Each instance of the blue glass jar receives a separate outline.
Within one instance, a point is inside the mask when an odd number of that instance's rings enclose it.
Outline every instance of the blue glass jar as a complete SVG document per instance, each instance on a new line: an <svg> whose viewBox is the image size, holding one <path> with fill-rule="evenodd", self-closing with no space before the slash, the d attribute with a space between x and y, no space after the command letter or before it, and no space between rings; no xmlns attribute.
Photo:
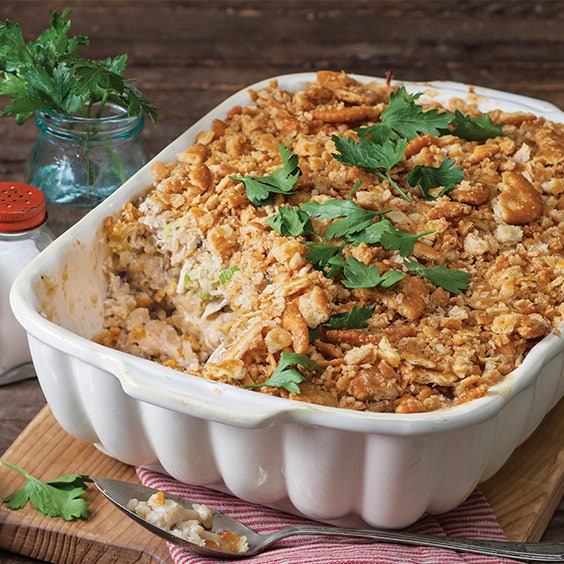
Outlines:
<svg viewBox="0 0 564 564"><path fill-rule="evenodd" d="M25 181L43 191L48 202L86 208L94 207L113 192L128 178L147 162L148 156L141 135L144 124L144 115L129 117L125 109L115 105L107 105L104 117L89 118L67 115L51 110L36 111L35 120L39 135L27 161Z"/></svg>

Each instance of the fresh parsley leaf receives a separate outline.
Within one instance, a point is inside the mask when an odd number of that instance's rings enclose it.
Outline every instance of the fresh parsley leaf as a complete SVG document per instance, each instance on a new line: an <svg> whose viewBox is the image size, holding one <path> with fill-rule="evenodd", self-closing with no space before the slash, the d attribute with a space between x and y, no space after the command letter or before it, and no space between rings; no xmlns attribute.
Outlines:
<svg viewBox="0 0 564 564"><path fill-rule="evenodd" d="M386 125L398 133L403 137L409 140L414 138L421 134L439 135L441 131L447 128L452 119L452 115L447 112L440 112L435 109L424 111L423 107L415 101L421 96L421 93L408 94L404 86L399 86L396 91L391 93L388 105L382 113L380 118L382 124Z"/></svg>
<svg viewBox="0 0 564 564"><path fill-rule="evenodd" d="M87 490L87 483L92 481L89 476L82 474L73 474L44 482L34 477L22 468L5 461L4 464L10 468L19 472L25 476L27 481L25 486L11 494L3 500L10 509L19 509L25 506L29 500L30 504L43 514L50 517L61 517L68 521L80 518L88 518L90 514L86 500L81 497Z"/></svg>
<svg viewBox="0 0 564 564"><path fill-rule="evenodd" d="M274 202L273 194L277 193L290 195L301 173L298 164L298 159L297 155L292 155L289 149L280 144L278 148L283 164L282 168L266 176L249 176L245 177L229 176L231 179L242 182L246 190L247 196L253 205L258 206L270 205Z"/></svg>
<svg viewBox="0 0 564 564"><path fill-rule="evenodd" d="M399 251L400 256L404 257L412 253L416 242L420 238L432 232L431 230L417 234L413 234L397 229L388 219L384 218L372 224L361 232L350 235L347 237L348 242L355 246L361 243L365 243L370 245L379 244L387 250L392 250Z"/></svg>
<svg viewBox="0 0 564 564"><path fill-rule="evenodd" d="M349 234L347 241L354 246L357 246L361 243L365 243L369 245L381 244L383 237L389 232L395 232L397 230L389 220L384 218L376 222L371 224L362 231L358 233Z"/></svg>
<svg viewBox="0 0 564 564"><path fill-rule="evenodd" d="M310 249L306 255L306 259L311 263L316 270L322 271L326 278L334 278L342 272L345 262L345 260L341 253L343 247L321 242L305 242Z"/></svg>
<svg viewBox="0 0 564 564"><path fill-rule="evenodd" d="M233 265L222 271L219 275L218 279L220 284L224 284L230 280L236 272L240 270L239 266L235 265Z"/></svg>
<svg viewBox="0 0 564 564"><path fill-rule="evenodd" d="M399 136L391 127L382 123L377 123L372 125L359 127L354 129L359 137L364 137L376 144L384 144L388 139L397 140Z"/></svg>
<svg viewBox="0 0 564 564"><path fill-rule="evenodd" d="M345 219L334 221L327 227L325 235L328 240L343 237L362 231L372 224L374 218L381 216L384 212L367 210L360 207L350 199L344 200L336 199L332 199L321 203L314 201L310 201L303 204L302 208L309 216L324 219L334 219L344 217Z"/></svg>
<svg viewBox="0 0 564 564"><path fill-rule="evenodd" d="M14 115L16 125L21 125L26 122L29 118L33 116L34 112L45 106L39 98L27 97L21 97L6 105L2 111L0 111L0 115ZM0 86L0 96L4 96L4 92Z"/></svg>
<svg viewBox="0 0 564 564"><path fill-rule="evenodd" d="M267 219L266 223L280 234L284 236L290 236L297 237L303 235L316 235L314 231L310 216L306 212L299 208L295 207L286 207L280 206L277 213Z"/></svg>
<svg viewBox="0 0 564 564"><path fill-rule="evenodd" d="M56 64L67 57L76 53L80 47L90 44L89 39L85 36L80 36L68 37L71 26L70 15L72 10L66 7L61 13L53 12L51 18L50 27L42 30L36 40L29 43L28 48L32 59L49 70L53 69L53 62Z"/></svg>
<svg viewBox="0 0 564 564"><path fill-rule="evenodd" d="M370 288L380 286L384 288L388 288L403 279L405 275L402 271L396 270L389 270L381 274L380 268L376 265L366 265L352 256L347 258L344 267L344 272L345 278L341 283L348 288Z"/></svg>
<svg viewBox="0 0 564 564"><path fill-rule="evenodd" d="M321 325L314 328L308 328L309 338L310 342L312 342L319 338Z"/></svg>
<svg viewBox="0 0 564 564"><path fill-rule="evenodd" d="M88 101L89 96L89 92L85 90L80 94L76 93L77 87L76 77L72 73L67 63L62 62L53 69L52 77L53 83L53 88L50 92L56 107L64 108L69 115L80 113ZM103 110L104 104L99 104L99 109ZM50 103L47 99L44 103Z"/></svg>
<svg viewBox="0 0 564 564"><path fill-rule="evenodd" d="M9 21L0 22L0 95L11 101L0 110L0 115L13 115L18 126L24 123L39 109L50 109L69 115L79 114L83 117L101 116L108 102L113 102L126 109L131 117L143 111L156 123L158 113L152 102L130 86L131 80L123 77L127 55L120 55L113 59L95 61L79 56L76 51L82 46L90 44L88 38L83 36L68 37L71 24L69 17L72 10L67 8L62 13L52 12L51 26L40 33L36 40L26 43L20 26Z"/></svg>
<svg viewBox="0 0 564 564"><path fill-rule="evenodd" d="M384 231L380 239L380 244L385 248L389 250L394 250L398 251L401 257L405 257L412 253L416 242L420 238L433 232L435 230L430 230L417 234L413 234L399 230L392 225L392 228Z"/></svg>
<svg viewBox="0 0 564 564"><path fill-rule="evenodd" d="M434 200L440 197L453 188L466 177L461 166L454 166L456 163L455 159L445 158L439 167L435 167L420 165L415 166L413 170L408 173L407 178L409 185L413 187L419 186L423 195L425 200ZM438 187L443 188L435 194L431 194L431 190Z"/></svg>
<svg viewBox="0 0 564 564"><path fill-rule="evenodd" d="M266 386L281 387L294 394L301 394L298 384L308 380L296 367L300 366L304 369L310 371L319 370L319 365L307 356L299 354L282 352L279 364L268 380L260 384L246 385L245 388L257 388Z"/></svg>
<svg viewBox="0 0 564 564"><path fill-rule="evenodd" d="M375 305L358 307L354 305L351 311L332 315L327 322L322 325L330 329L362 329L368 327L367 321L372 315L375 309Z"/></svg>
<svg viewBox="0 0 564 564"><path fill-rule="evenodd" d="M349 194L348 199L352 200L354 196L360 189L363 186L364 182L363 180L359 180L357 181L356 181L352 189Z"/></svg>
<svg viewBox="0 0 564 564"><path fill-rule="evenodd" d="M441 264L435 265L430 267L426 267L415 261L411 261L406 259L403 265L410 271L415 272L420 276L427 279L432 282L435 286L440 287L454 294L458 294L467 288L470 282L471 275L464 271L454 269L450 269Z"/></svg>
<svg viewBox="0 0 564 564"><path fill-rule="evenodd" d="M359 137L357 142L353 137L341 137L333 134L332 139L338 152L332 156L345 164L357 166L370 171L377 171L381 169L389 171L400 162L403 157L407 143L405 139L397 138L387 138L381 142L375 143L365 137Z"/></svg>
<svg viewBox="0 0 564 564"><path fill-rule="evenodd" d="M359 167L388 181L393 188L406 200L410 202L410 198L391 177L391 169L401 161L404 155L408 140L394 135L379 143L373 142L366 137L360 136L356 142L353 138L340 137L336 135L331 136L337 152L332 154L335 159L345 164Z"/></svg>
<svg viewBox="0 0 564 564"><path fill-rule="evenodd" d="M482 116L471 117L473 116L463 114L460 110L455 110L454 119L451 124L451 129L444 132L451 133L456 136L471 141L481 141L492 138L505 135L502 130L503 124L493 124L491 118L487 113Z"/></svg>

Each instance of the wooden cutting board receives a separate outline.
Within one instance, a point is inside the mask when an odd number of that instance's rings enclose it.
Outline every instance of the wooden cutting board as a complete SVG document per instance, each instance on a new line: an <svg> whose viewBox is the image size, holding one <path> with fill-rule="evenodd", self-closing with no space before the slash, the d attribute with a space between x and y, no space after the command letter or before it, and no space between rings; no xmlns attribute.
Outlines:
<svg viewBox="0 0 564 564"><path fill-rule="evenodd" d="M17 511L10 510L4 505L0 506L0 548L45 561L64 564L149 563L172 563L171 559L165 542L126 517L103 497L92 484L85 496L92 513L90 519L67 522L61 519L45 517L28 505ZM121 463L103 454L90 444L75 440L58 425L49 408L45 406L4 454L2 459L24 468L34 476L46 480L73 473L82 473L93 477L100 476L139 481L133 467ZM25 478L2 464L0 468L0 498L3 499L13 491L25 485Z"/></svg>
<svg viewBox="0 0 564 564"><path fill-rule="evenodd" d="M94 487L90 487L86 496L92 512L90 519L71 522L44 517L28 506L18 511L12 511L0 505L0 548L42 560L63 564L152 563L172 563L165 543L130 520L106 500ZM564 399L546 418L531 438L516 451L500 472L479 487L492 506L501 525L510 540L539 541L564 492ZM6 452L2 459L18 465L41 479L50 479L70 473L80 473L138 481L134 469L104 455L91 445L75 440L62 430L46 405ZM24 484L24 477L2 465L0 469L0 500Z"/></svg>

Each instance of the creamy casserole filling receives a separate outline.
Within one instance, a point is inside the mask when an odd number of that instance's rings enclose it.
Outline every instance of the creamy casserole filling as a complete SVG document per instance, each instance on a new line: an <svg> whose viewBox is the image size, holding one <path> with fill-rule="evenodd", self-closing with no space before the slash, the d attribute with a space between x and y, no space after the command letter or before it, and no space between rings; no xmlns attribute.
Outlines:
<svg viewBox="0 0 564 564"><path fill-rule="evenodd" d="M263 90L252 92L249 106L235 108L205 131L172 162L153 165L153 184L147 194L105 221L105 233L111 254L105 266L109 288L105 308L105 330L96 341L205 378L297 400L350 409L401 413L436 410L478 398L520 364L531 347L561 323L564 305L564 126L528 113L482 112L469 100L452 99L446 108L388 83L361 84L345 73L321 71L315 80L296 93L282 90L275 81Z"/></svg>
<svg viewBox="0 0 564 564"><path fill-rule="evenodd" d="M248 546L246 537L240 536L230 530L212 531L214 511L207 505L194 503L190 509L167 497L163 491L158 491L145 500L130 499L127 504L128 509L152 524L198 546L211 548L237 554L248 552Z"/></svg>

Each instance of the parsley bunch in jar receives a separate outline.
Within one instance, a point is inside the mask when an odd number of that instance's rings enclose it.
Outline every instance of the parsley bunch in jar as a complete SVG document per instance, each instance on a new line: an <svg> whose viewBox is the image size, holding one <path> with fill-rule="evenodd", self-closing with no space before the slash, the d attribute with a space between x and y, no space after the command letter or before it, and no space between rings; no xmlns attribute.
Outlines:
<svg viewBox="0 0 564 564"><path fill-rule="evenodd" d="M127 59L125 54L99 61L88 59L77 54L78 48L90 44L86 36L69 36L71 10L67 8L60 13L53 12L50 27L42 31L35 40L25 42L20 25L10 21L0 22L0 95L9 101L0 110L0 115L14 116L16 125L22 125L34 116L39 135L28 159L25 181L43 190L49 202L89 208L96 205L111 193L149 159L141 137L145 116L149 116L153 123L157 123L157 111L152 101L142 95L124 75Z"/></svg>

